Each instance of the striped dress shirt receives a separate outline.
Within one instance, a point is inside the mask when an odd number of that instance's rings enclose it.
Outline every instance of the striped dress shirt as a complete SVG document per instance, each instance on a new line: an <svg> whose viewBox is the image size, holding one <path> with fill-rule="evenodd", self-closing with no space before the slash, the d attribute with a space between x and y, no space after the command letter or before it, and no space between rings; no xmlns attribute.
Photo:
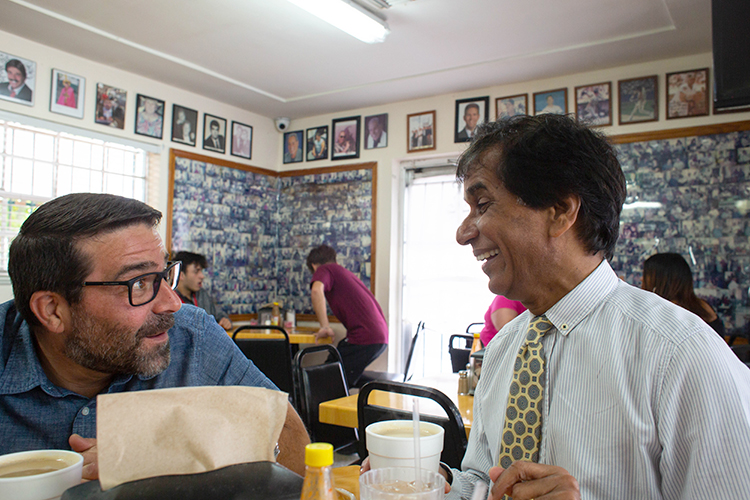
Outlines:
<svg viewBox="0 0 750 500"><path fill-rule="evenodd" d="M655 295L621 282L606 261L545 314L555 326L543 339L545 361L543 423L539 463L561 466L579 481L582 499L750 499L750 371L707 324L692 313ZM474 403L474 421L461 471L454 470L453 488L447 498L470 498L476 480L490 481L486 472L498 462L504 416L515 358L532 317L527 310L501 330L488 345Z"/></svg>

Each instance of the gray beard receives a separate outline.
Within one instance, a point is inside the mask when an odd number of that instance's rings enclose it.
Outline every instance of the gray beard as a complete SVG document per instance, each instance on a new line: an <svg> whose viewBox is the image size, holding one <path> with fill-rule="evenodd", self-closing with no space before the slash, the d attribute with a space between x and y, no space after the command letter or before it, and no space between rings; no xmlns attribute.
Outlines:
<svg viewBox="0 0 750 500"><path fill-rule="evenodd" d="M135 334L129 329L112 322L98 321L74 306L71 310L73 330L66 340L64 348L66 356L77 364L89 369L114 375L138 375L150 378L166 370L170 361L170 346L168 341L150 350L146 349L143 341L146 337L170 329L174 324L173 313L152 314Z"/></svg>

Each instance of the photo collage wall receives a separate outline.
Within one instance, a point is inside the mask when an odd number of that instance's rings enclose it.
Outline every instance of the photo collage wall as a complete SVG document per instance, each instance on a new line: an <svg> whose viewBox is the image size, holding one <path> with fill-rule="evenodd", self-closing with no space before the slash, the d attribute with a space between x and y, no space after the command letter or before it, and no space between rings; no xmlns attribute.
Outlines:
<svg viewBox="0 0 750 500"><path fill-rule="evenodd" d="M369 287L371 278L371 263L373 183L373 168L358 168L351 170L298 174L287 172L281 177L273 173L264 174L175 156L172 210L171 251L187 250L205 255L209 262L204 285L229 314L254 314L263 305L278 299L287 310L293 309L296 313L313 314L309 296L309 282L311 275L305 264L307 255L314 246L325 243L337 249L339 264L352 271Z"/></svg>

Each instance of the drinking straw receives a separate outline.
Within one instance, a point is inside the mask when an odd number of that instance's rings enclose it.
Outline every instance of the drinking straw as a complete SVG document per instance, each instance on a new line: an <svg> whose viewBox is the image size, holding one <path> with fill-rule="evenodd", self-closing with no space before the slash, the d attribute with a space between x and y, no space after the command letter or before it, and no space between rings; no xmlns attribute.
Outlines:
<svg viewBox="0 0 750 500"><path fill-rule="evenodd" d="M471 499L472 500L486 500L487 488L488 488L487 484L482 481L478 481L475 485Z"/></svg>
<svg viewBox="0 0 750 500"><path fill-rule="evenodd" d="M420 463L421 459L420 446L420 427L419 404L418 399L415 398L413 404L413 421L414 443L415 471L415 487L417 491L422 491L421 476Z"/></svg>

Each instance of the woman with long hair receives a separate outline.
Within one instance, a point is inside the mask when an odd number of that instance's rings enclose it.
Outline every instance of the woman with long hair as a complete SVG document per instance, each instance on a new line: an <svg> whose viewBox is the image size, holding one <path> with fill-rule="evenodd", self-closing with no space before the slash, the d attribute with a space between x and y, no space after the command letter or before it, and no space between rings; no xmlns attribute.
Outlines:
<svg viewBox="0 0 750 500"><path fill-rule="evenodd" d="M682 256L676 253L659 253L648 258L644 263L642 289L651 291L668 300L692 312L700 317L720 335L724 338L725 330L723 323L717 314L707 302L696 296L693 286L693 278L691 270L688 264Z"/></svg>

